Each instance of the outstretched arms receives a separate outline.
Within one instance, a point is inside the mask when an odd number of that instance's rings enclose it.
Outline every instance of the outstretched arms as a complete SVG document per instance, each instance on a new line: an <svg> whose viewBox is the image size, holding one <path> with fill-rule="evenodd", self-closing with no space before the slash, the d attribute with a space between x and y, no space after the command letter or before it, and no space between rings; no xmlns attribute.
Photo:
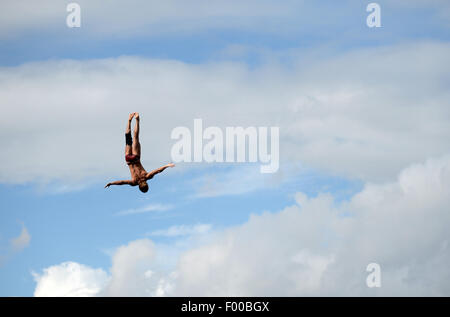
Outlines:
<svg viewBox="0 0 450 317"><path fill-rule="evenodd" d="M164 171L167 168L176 166L172 163L170 163L168 164L163 166L150 172L146 174L146 178L147 180L153 178L153 176Z"/></svg>
<svg viewBox="0 0 450 317"><path fill-rule="evenodd" d="M111 185L132 185L134 184L132 180L119 180L121 181L116 181L109 183L105 186L105 188L109 187Z"/></svg>

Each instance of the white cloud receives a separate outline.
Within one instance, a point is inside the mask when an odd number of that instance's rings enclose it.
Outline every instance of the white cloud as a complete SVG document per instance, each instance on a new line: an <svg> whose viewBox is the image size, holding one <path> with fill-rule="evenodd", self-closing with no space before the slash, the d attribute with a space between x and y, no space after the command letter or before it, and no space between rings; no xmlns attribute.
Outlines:
<svg viewBox="0 0 450 317"><path fill-rule="evenodd" d="M450 141L450 127L446 119L449 115L447 75L450 71L450 45L441 43L420 43L361 50L331 58L295 57L290 68L275 62L251 69L240 63L219 62L194 65L173 61L124 57L113 59L82 61L55 61L31 63L15 67L0 68L0 99L5 106L0 108L0 145L4 154L0 168L0 181L5 183L46 182L51 181L73 183L102 178L130 177L123 158L124 144L124 123L129 112L138 111L142 114L141 139L143 165L150 169L170 160L170 149L174 141L170 139L170 131L177 126L192 126L194 118L202 117L205 126L280 126L281 167L300 161L307 166L324 170L330 173L359 178L368 181L387 181L408 164L444 154ZM179 163L174 173L184 168Z"/></svg>
<svg viewBox="0 0 450 317"><path fill-rule="evenodd" d="M28 231L26 227L22 223L22 229L20 234L18 237L11 239L11 246L14 252L18 252L21 251L28 246L31 240L31 236Z"/></svg>
<svg viewBox="0 0 450 317"><path fill-rule="evenodd" d="M163 296L172 290L172 286L173 274L159 270L155 264L158 260L155 256L155 246L153 242L147 239L133 241L126 245L117 248L112 256L112 266L109 274L102 269L96 269L74 262L66 262L43 269L43 274L32 273L37 284L34 294L36 296L69 296L73 297L80 296Z"/></svg>
<svg viewBox="0 0 450 317"><path fill-rule="evenodd" d="M37 284L34 294L34 296L42 297L55 296L61 297L65 296L70 297L83 297L94 296L103 288L104 288L108 280L108 276L106 272L101 269L95 269L73 262L66 262L53 266L44 269L42 274L32 273Z"/></svg>
<svg viewBox="0 0 450 317"><path fill-rule="evenodd" d="M333 204L333 197L328 194L322 194L315 198L309 198L299 192L297 196L297 204L278 213L251 217L248 222L238 227L230 228L209 244L188 251L181 256L177 269L178 275L175 294L180 295L244 296L273 295L279 296L304 295L449 295L450 289L446 282L450 277L447 266L450 257L448 225L450 221L448 210L450 198L450 155L441 159L429 160L425 164L415 165L403 170L396 182L381 184L369 184L348 202L338 205ZM368 289L365 284L366 266L372 262L380 263L382 270L382 289Z"/></svg>
<svg viewBox="0 0 450 317"><path fill-rule="evenodd" d="M157 212L169 210L173 208L173 206L168 204L150 204L148 205L140 208L130 209L118 212L116 215L123 216L125 215L138 214L157 211Z"/></svg>
<svg viewBox="0 0 450 317"><path fill-rule="evenodd" d="M204 234L210 231L213 225L209 224L197 224L195 225L175 225L163 230L156 230L149 233L146 235L153 236L176 237L181 236Z"/></svg>
<svg viewBox="0 0 450 317"><path fill-rule="evenodd" d="M1 266L12 257L17 253L21 252L24 249L29 246L31 239L31 235L26 227L23 223L21 223L22 227L20 234L16 237L10 239L8 245L3 247L4 251L3 254L0 254L0 266Z"/></svg>
<svg viewBox="0 0 450 317"><path fill-rule="evenodd" d="M104 295L119 296L142 296L149 295L144 292L147 279L150 277L149 272L154 255L154 244L149 240L144 239L131 242L126 246L119 247L112 258L112 262L111 273L112 277L111 281L106 288Z"/></svg>
<svg viewBox="0 0 450 317"><path fill-rule="evenodd" d="M260 215L252 215L246 223L220 231L212 231L202 245L193 246L179 256L177 266L160 268L156 264L156 248L150 240L138 240L120 248L113 257L110 283L101 294L107 295L247 296L356 295L445 295L450 295L448 264L450 260L449 235L450 216L448 209L450 201L450 155L436 159L429 159L423 164L414 164L402 171L396 181L381 184L367 183L363 190L348 201L337 205L330 194L321 194L313 199L300 192L296 197L296 204L276 213L264 213ZM366 266L373 262L381 264L382 287L377 289L368 288L365 283L367 275Z"/></svg>

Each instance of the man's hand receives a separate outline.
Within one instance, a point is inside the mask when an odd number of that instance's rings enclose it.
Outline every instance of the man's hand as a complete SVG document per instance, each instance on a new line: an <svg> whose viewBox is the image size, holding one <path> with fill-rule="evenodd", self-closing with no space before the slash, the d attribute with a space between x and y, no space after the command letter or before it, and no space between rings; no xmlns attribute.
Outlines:
<svg viewBox="0 0 450 317"><path fill-rule="evenodd" d="M175 167L175 164L171 163L170 163L165 166L170 167L172 167L170 168Z"/></svg>
<svg viewBox="0 0 450 317"><path fill-rule="evenodd" d="M103 188L108 188L111 184L112 183L110 183L106 184L107 185Z"/></svg>
<svg viewBox="0 0 450 317"><path fill-rule="evenodd" d="M132 120L135 115L135 113L131 113L129 116L129 117L128 121L132 121Z"/></svg>

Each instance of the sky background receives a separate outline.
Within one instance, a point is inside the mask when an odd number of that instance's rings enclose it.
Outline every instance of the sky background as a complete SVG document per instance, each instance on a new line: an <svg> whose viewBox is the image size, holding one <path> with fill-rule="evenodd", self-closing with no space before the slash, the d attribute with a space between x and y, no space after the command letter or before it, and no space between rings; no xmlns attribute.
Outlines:
<svg viewBox="0 0 450 317"><path fill-rule="evenodd" d="M71 1L49 0L36 1L6 0L0 4L0 222L0 296L275 296L332 295L355 296L430 295L449 296L450 226L450 3L445 0L377 1L381 8L381 28L369 28L366 23L368 1L273 1L269 0L225 1L120 1L80 0L81 28L66 27L66 6ZM123 157L125 124L130 111L141 113L142 164L148 171L170 162L171 130L179 126L193 127L194 118L202 118L204 126L278 126L280 130L280 170L274 174L259 174L259 163L228 164L180 163L151 180L148 194L131 187L102 188L107 182L130 177ZM381 264L382 287L366 287L366 266L373 262Z"/></svg>

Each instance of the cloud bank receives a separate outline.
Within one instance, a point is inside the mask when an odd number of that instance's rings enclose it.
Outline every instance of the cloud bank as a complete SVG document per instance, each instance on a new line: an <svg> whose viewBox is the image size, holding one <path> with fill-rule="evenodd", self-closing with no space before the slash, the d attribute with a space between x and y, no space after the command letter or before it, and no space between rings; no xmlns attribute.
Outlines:
<svg viewBox="0 0 450 317"><path fill-rule="evenodd" d="M157 268L155 258L157 249L152 241L147 239L133 241L117 250L112 259L112 264L107 284L103 275L81 274L67 270L64 263L48 269L37 279L36 296L44 294L59 296L71 292L66 288L78 290L82 294L100 295L141 296L280 296L324 295L363 296L369 295L402 296L432 295L441 296L450 296L448 264L450 260L450 235L448 230L450 198L450 156L427 160L424 164L413 164L401 171L395 181L383 183L367 183L363 190L348 201L336 204L331 194L323 193L315 197L308 197L302 193L297 193L295 204L275 213L266 212L260 215L251 215L248 221L241 225L210 232L205 235L202 244L190 248L177 257L177 264L168 271ZM370 288L366 287L367 265L373 262L381 265L382 288ZM86 276L86 280L66 283L63 292L59 286L59 281L73 281L75 276ZM87 273L94 269L80 266ZM80 285L87 285L84 290Z"/></svg>
<svg viewBox="0 0 450 317"><path fill-rule="evenodd" d="M178 126L192 126L194 118L202 117L205 126L280 126L280 165L299 161L307 166L328 172L366 181L387 181L409 164L444 154L450 141L449 101L450 46L444 43L426 42L371 49L363 49L330 58L296 56L288 66L275 60L252 69L238 62L220 62L194 65L175 61L128 57L83 61L66 60L30 63L15 67L0 67L0 99L5 106L0 108L0 145L4 153L0 170L0 183L57 182L71 184L108 177L125 177L127 171L123 157L125 124L128 112L139 111L142 115L141 139L143 166L158 166L170 160L170 149L174 142L170 138L171 130Z"/></svg>

